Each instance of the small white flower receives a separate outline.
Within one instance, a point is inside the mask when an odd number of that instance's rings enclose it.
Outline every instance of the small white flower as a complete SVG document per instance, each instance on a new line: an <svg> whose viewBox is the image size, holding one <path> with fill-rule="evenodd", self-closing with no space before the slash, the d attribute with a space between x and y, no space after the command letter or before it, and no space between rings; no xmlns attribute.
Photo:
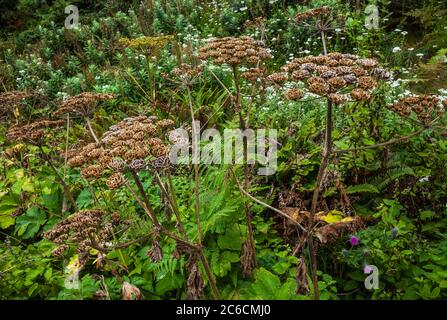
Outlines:
<svg viewBox="0 0 447 320"><path fill-rule="evenodd" d="M408 52L409 50L410 52L414 50L414 48L408 48Z"/></svg>
<svg viewBox="0 0 447 320"><path fill-rule="evenodd" d="M394 47L392 51L394 53L400 52L401 50L401 48L399 47Z"/></svg>
<svg viewBox="0 0 447 320"><path fill-rule="evenodd" d="M400 33L404 36L405 36L409 33L407 31L403 31Z"/></svg>
<svg viewBox="0 0 447 320"><path fill-rule="evenodd" d="M422 57L425 55L423 53L419 53L415 55L418 57Z"/></svg>

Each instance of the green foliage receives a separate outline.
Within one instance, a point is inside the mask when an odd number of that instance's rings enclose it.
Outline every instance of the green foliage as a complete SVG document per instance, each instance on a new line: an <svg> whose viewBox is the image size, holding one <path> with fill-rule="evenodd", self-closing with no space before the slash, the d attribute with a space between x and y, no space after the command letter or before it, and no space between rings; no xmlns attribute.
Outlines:
<svg viewBox="0 0 447 320"><path fill-rule="evenodd" d="M8 141L5 131L16 125L51 116L62 99L85 91L115 93L117 100L98 107L91 119L93 130L99 136L119 120L136 115L153 115L174 121L176 127L189 128L191 119L189 101L185 88L172 81L174 68L183 63L197 63L195 53L208 37L250 35L272 50L274 58L266 64L267 75L276 72L287 60L323 52L319 35L291 21L295 14L324 5L332 7L337 17L326 39L329 50L377 58L388 68L405 77L405 81L390 81L378 87L368 102L350 102L334 108L334 152L325 171L320 206L330 224L350 215L361 217L364 224L360 230L343 232L331 243L319 245L317 278L321 299L447 299L447 208L447 149L444 114L436 124L425 126L422 133L390 144L385 142L422 130L413 114L406 120L385 108L419 86L444 99L447 92L430 90L442 86L447 42L445 24L446 9L437 1L407 1L381 0L364 2L358 12L348 1L332 0L306 1L221 1L217 3L197 0L161 1L77 1L82 16L80 29L64 30L65 8L70 1L0 0L0 91L20 90L33 92L36 96L15 107L10 119L0 109L0 299L121 299L123 282L138 287L145 299L187 299L190 254L179 253L176 242L154 228L142 205L128 189L107 190L102 180L93 183L85 180L77 169L67 166L63 155L66 149L92 141L82 119L70 118L69 132L52 132L45 139L55 139L42 149L29 144ZM200 165L198 182L201 246L224 299L310 299L314 290L310 273L305 276L311 291L309 295L297 294L297 256L293 255L299 241L297 228L266 207L299 209L299 222L309 210L319 168L324 134L326 101L313 96L300 101L285 100L279 89L260 81L255 85L241 79L243 110L235 112L229 92L237 93L231 70L225 66L206 65L201 76L189 83L195 118L201 121L202 129L223 129L239 127L239 115L245 117L250 108L250 128L278 129L278 167L274 176L255 176L257 166L250 166L247 192L258 200L249 199L241 191L227 165ZM78 258L75 245L71 243L65 254L59 257L52 256L55 245L42 238L42 234L73 213L75 207L67 196L67 191L72 194L77 208L105 210L107 219L116 214L125 222L108 241L104 255L99 249L89 250L86 263L78 271L79 288L66 288L67 266ZM161 179L175 203L169 203L149 169L138 172L145 193L162 225L173 233L181 230L173 209L176 205L187 238L196 244L199 231L196 214L195 177L192 166L177 166L169 175L160 171ZM243 273L244 245L249 238L246 209L252 219L257 265L250 277ZM381 19L379 30L365 30L366 3L379 5ZM371 292L364 288L365 265L375 265L379 269L380 288ZM200 260L197 265L204 284L204 298L212 298L211 283ZM155 263L148 252L158 243L162 252L161 260ZM262 26L247 26L246 21L264 16ZM243 183L244 166L231 167ZM297 251L310 267L307 247ZM350 245L348 236L359 237L360 245ZM157 54L150 54L145 50L155 46ZM60 183L61 176L67 184L68 191Z"/></svg>

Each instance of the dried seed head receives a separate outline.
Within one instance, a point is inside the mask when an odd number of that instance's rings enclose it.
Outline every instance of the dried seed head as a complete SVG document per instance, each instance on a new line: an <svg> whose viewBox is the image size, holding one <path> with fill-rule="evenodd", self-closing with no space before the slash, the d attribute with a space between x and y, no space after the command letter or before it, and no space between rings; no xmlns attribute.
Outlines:
<svg viewBox="0 0 447 320"><path fill-rule="evenodd" d="M117 172L113 174L107 179L106 184L109 189L116 189L121 187L126 184L127 181L124 175L120 172Z"/></svg>
<svg viewBox="0 0 447 320"><path fill-rule="evenodd" d="M296 15L294 20L297 22L302 22L311 18L319 17L324 16L330 15L332 12L331 8L327 6L317 8L313 9L300 13Z"/></svg>
<svg viewBox="0 0 447 320"><path fill-rule="evenodd" d="M359 88L355 88L357 89L353 89L350 93L351 98L358 101L366 101L370 100L371 96L371 94L364 90Z"/></svg>
<svg viewBox="0 0 447 320"><path fill-rule="evenodd" d="M298 89L291 89L285 92L285 98L288 100L298 101L298 100L302 99L302 98L304 95L303 91Z"/></svg>
<svg viewBox="0 0 447 320"><path fill-rule="evenodd" d="M10 112L14 106L15 107L19 105L26 99L34 95L32 94L27 92L19 91L6 91L8 92L4 92L0 93L0 114L3 114L10 113Z"/></svg>
<svg viewBox="0 0 447 320"><path fill-rule="evenodd" d="M210 39L207 44L199 49L199 58L202 60L206 60L210 59L214 61L215 64L227 64L234 67L243 64L257 64L262 61L271 58L271 55L268 50L263 47L262 44L252 38L245 36L237 38L233 37L215 38Z"/></svg>
<svg viewBox="0 0 447 320"><path fill-rule="evenodd" d="M36 145L40 145L45 137L48 129L56 129L62 127L66 122L62 120L55 120L57 121L49 120L39 120L29 124L10 128L7 133L7 138L12 141L20 141L25 142Z"/></svg>
<svg viewBox="0 0 447 320"><path fill-rule="evenodd" d="M287 73L273 73L267 77L267 81L270 83L280 85L284 84L288 79L288 77Z"/></svg>
<svg viewBox="0 0 447 320"><path fill-rule="evenodd" d="M402 116L409 116L413 111L417 117L423 124L427 124L431 122L438 117L444 114L446 110L446 106L445 99L441 104L439 99L436 96L423 95L417 96L403 98L393 105L389 106L390 109L398 113Z"/></svg>
<svg viewBox="0 0 447 320"><path fill-rule="evenodd" d="M115 225L119 225L120 221L119 216L113 220L113 224L106 222L106 216L104 212L100 210L81 210L64 219L47 231L42 234L44 238L54 242L59 247L52 253L56 256L61 256L69 247L69 245L76 245L76 250L80 255L88 257L89 255L89 250L98 248L99 247L105 248L112 234L114 224Z"/></svg>
<svg viewBox="0 0 447 320"><path fill-rule="evenodd" d="M54 112L55 116L69 113L75 116L89 117L93 112L99 102L114 99L115 97L113 94L85 92L78 95L71 97L66 100L62 102L58 110Z"/></svg>
<svg viewBox="0 0 447 320"><path fill-rule="evenodd" d="M333 93L329 95L328 98L330 101L337 105L340 105L345 103L349 100L347 96L342 94L334 93Z"/></svg>

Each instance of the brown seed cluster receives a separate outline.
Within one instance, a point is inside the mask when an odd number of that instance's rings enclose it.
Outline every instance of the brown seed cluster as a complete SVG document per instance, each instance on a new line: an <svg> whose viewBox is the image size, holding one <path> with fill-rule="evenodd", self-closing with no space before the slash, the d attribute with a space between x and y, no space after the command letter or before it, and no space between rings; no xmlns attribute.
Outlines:
<svg viewBox="0 0 447 320"><path fill-rule="evenodd" d="M244 24L245 28L258 28L262 27L265 23L267 19L265 17L259 16L261 17L257 17L252 20L247 20Z"/></svg>
<svg viewBox="0 0 447 320"><path fill-rule="evenodd" d="M70 113L71 115L78 116L87 117L91 115L99 102L114 99L115 97L113 94L85 92L78 95L69 98L61 103L60 108L53 113L57 116Z"/></svg>
<svg viewBox="0 0 447 320"><path fill-rule="evenodd" d="M32 94L27 92L19 91L9 91L1 93L0 94L0 114L7 113L9 112L11 107L14 107L20 104L23 100L28 98L32 96Z"/></svg>
<svg viewBox="0 0 447 320"><path fill-rule="evenodd" d="M147 164L146 160L156 159L167 155L169 151L168 147L163 140L168 128L172 127L174 121L166 119L157 121L156 117L137 116L124 119L119 123L110 127L100 140L100 144L91 143L81 148L71 150L68 155L68 165L75 167L80 167L82 176L87 179L95 180L108 175L106 185L111 189L119 188L126 183L125 172L130 170L136 172L146 168Z"/></svg>
<svg viewBox="0 0 447 320"><path fill-rule="evenodd" d="M190 80L195 78L199 76L202 72L202 67L200 66L194 66L187 64L183 63L173 69L172 72L173 75L181 80Z"/></svg>
<svg viewBox="0 0 447 320"><path fill-rule="evenodd" d="M352 54L330 53L325 56L309 56L302 58L297 58L293 60L288 64L282 67L283 72L272 74L270 77L272 83L279 84L289 81L303 82L309 91L320 96L324 96L337 105L347 102L351 98L358 101L365 101L371 99L371 93L378 85L378 80L383 80L387 79L391 76L389 72L378 66L378 62L374 59L368 58L364 59Z"/></svg>
<svg viewBox="0 0 447 320"><path fill-rule="evenodd" d="M271 55L268 50L263 47L261 43L248 36L243 36L238 38L234 37L214 38L205 45L199 49L199 58L202 60L212 59L214 63L219 65L223 64L227 64L233 67L243 64L256 65L262 61L271 58Z"/></svg>
<svg viewBox="0 0 447 320"><path fill-rule="evenodd" d="M304 95L304 93L303 91L299 89L294 88L287 91L286 91L284 95L287 100L291 100L296 101L300 100Z"/></svg>
<svg viewBox="0 0 447 320"><path fill-rule="evenodd" d="M436 96L424 95L420 95L422 96L407 97L400 100L396 103L388 107L392 110L398 113L402 116L407 117L413 112L415 113L419 121L420 121L424 124L428 124L436 118L444 114L447 109L447 105L446 101L441 102Z"/></svg>
<svg viewBox="0 0 447 320"><path fill-rule="evenodd" d="M259 81L263 81L266 77L266 70L265 68L257 67L253 67L255 68L250 68L245 71L244 70L241 74L241 77L250 82L255 83Z"/></svg>
<svg viewBox="0 0 447 320"><path fill-rule="evenodd" d="M102 210L83 210L75 213L57 224L49 230L43 233L43 237L55 243L59 246L53 251L53 255L60 257L70 246L70 244L75 244L77 252L81 261L84 261L88 258L90 249L105 249L115 227L121 224L122 222L118 214L113 214L111 218L106 223L105 214Z"/></svg>
<svg viewBox="0 0 447 320"><path fill-rule="evenodd" d="M300 13L298 13L295 17L295 21L297 22L301 22L309 19L312 18L324 16L331 14L332 12L331 8L327 6L317 8L313 9Z"/></svg>
<svg viewBox="0 0 447 320"><path fill-rule="evenodd" d="M29 124L13 127L7 132L7 138L12 141L17 141L24 142L36 145L41 145L42 141L49 129L52 130L62 127L66 122L63 120L39 120Z"/></svg>

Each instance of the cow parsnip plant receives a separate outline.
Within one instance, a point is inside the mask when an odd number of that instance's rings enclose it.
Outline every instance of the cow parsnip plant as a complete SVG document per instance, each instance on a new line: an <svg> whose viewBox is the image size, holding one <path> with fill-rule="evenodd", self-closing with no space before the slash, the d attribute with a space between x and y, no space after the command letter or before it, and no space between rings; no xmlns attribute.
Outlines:
<svg viewBox="0 0 447 320"><path fill-rule="evenodd" d="M30 0L0 1L0 83L0 299L279 299L298 300L321 299L446 299L447 159L447 93L444 79L446 47L444 10L437 1L408 1L402 6L395 0L375 1L381 15L378 31L364 28L366 3L331 0L313 1L300 5L290 1L150 1L100 2L80 1L81 25L76 29L64 29L66 0L46 5ZM173 139L165 130L179 127L193 133L192 120L199 120L203 129L222 131L228 128L278 129L277 171L271 176L257 176L258 165L172 165L164 158ZM365 289L366 266L378 267L380 283L378 290Z"/></svg>

